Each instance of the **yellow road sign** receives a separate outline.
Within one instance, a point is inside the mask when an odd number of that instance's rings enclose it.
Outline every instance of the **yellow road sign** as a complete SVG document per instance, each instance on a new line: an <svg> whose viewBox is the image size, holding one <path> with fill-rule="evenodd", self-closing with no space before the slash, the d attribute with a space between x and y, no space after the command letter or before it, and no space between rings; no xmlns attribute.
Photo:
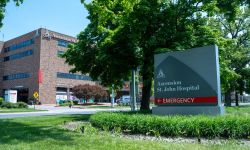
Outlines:
<svg viewBox="0 0 250 150"><path fill-rule="evenodd" d="M34 92L33 94L34 98L38 99L37 98L39 97L39 93L38 92Z"/></svg>

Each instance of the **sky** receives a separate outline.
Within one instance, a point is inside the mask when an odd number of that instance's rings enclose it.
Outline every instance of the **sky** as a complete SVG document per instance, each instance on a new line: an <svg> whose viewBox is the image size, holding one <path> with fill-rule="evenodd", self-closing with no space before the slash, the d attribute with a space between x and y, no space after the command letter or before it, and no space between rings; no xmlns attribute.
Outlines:
<svg viewBox="0 0 250 150"><path fill-rule="evenodd" d="M6 41L24 34L42 27L54 31L69 35L71 36L75 36L81 32L87 26L89 22L86 18L88 14L87 10L84 7L80 2L80 0L24 0L24 3L17 7L13 2L7 3L5 17L3 21L3 26L0 30L0 41Z"/></svg>

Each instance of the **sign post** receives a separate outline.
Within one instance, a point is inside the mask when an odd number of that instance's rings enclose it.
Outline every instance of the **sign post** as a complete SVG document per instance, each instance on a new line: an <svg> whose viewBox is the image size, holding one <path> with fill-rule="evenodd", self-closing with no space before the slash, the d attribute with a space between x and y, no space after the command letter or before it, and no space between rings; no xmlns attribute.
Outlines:
<svg viewBox="0 0 250 150"><path fill-rule="evenodd" d="M130 99L131 111L136 111L136 85L135 76L136 72L134 68L132 71L132 80L130 88Z"/></svg>
<svg viewBox="0 0 250 150"><path fill-rule="evenodd" d="M33 94L33 96L38 102L39 94L36 90ZM34 110L35 108L35 101L34 103Z"/></svg>
<svg viewBox="0 0 250 150"><path fill-rule="evenodd" d="M155 104L159 107L154 107L152 110L154 114L159 114L163 115L168 114L185 114L190 115L201 114L216 115L224 113L224 109L221 103L221 94L220 83L219 66L218 49L216 45L215 45L196 48L185 51L180 51L168 53L159 54L155 55L154 90L155 100Z"/></svg>

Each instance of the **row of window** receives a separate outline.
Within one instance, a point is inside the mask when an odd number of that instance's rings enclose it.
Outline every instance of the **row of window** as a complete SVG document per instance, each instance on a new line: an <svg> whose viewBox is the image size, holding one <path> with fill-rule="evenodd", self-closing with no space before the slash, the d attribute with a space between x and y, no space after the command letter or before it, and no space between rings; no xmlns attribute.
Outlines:
<svg viewBox="0 0 250 150"><path fill-rule="evenodd" d="M81 75L73 74L69 73L65 73L57 72L57 77L60 78L72 79L79 80L87 80L91 81L92 80L89 76ZM15 74L3 76L3 79L4 81L9 80L13 80L27 78L31 77L31 73L17 73L19 74Z"/></svg>
<svg viewBox="0 0 250 150"><path fill-rule="evenodd" d="M11 51L21 48L34 44L34 39L29 39L31 40L27 40L14 45L4 48L4 51L5 53Z"/></svg>
<svg viewBox="0 0 250 150"><path fill-rule="evenodd" d="M18 59L32 55L33 55L33 50L29 50L19 53L15 54L5 57L4 56L4 61L8 61Z"/></svg>
<svg viewBox="0 0 250 150"><path fill-rule="evenodd" d="M81 75L73 74L69 73L65 73L57 72L57 77L60 78L74 79L77 80L87 80L91 81L92 80L89 76Z"/></svg>
<svg viewBox="0 0 250 150"><path fill-rule="evenodd" d="M5 57L4 58L0 60L0 62L4 62L12 60L18 59L32 55L33 55L33 50L29 50L19 53L15 54ZM64 51L58 50L57 52L57 56L60 57L66 52Z"/></svg>
<svg viewBox="0 0 250 150"><path fill-rule="evenodd" d="M17 73L19 74L15 74L3 76L3 79L4 81L9 80L13 80L27 78L31 77L31 74L29 73Z"/></svg>
<svg viewBox="0 0 250 150"><path fill-rule="evenodd" d="M29 39L31 40L27 40L14 45L12 45L8 47L4 48L4 51L5 53L11 51L21 48L34 44L34 39ZM67 47L68 46L70 42L63 40L58 40L58 46L60 46Z"/></svg>
<svg viewBox="0 0 250 150"><path fill-rule="evenodd" d="M58 46L67 47L69 44L70 43L64 40L58 40Z"/></svg>
<svg viewBox="0 0 250 150"><path fill-rule="evenodd" d="M58 50L57 52L57 56L60 57L66 52L64 51Z"/></svg>

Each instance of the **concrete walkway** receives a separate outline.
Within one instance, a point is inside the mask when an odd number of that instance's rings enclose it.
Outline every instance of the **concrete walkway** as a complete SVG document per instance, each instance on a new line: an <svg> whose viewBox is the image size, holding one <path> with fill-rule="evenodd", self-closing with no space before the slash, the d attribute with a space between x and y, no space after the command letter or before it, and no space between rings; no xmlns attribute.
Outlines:
<svg viewBox="0 0 250 150"><path fill-rule="evenodd" d="M93 114L97 112L104 111L108 112L119 111L127 111L131 110L126 108L125 109L109 108L111 109L105 108L107 109L97 109L93 108L85 109L76 108L62 107L56 107L53 105L36 105L35 108L38 110L46 110L48 111L32 112L27 112L9 113L0 113L0 119L3 118L12 118L25 117L40 116L57 115L61 115L78 114ZM30 108L34 108L35 107L33 106L29 106Z"/></svg>

